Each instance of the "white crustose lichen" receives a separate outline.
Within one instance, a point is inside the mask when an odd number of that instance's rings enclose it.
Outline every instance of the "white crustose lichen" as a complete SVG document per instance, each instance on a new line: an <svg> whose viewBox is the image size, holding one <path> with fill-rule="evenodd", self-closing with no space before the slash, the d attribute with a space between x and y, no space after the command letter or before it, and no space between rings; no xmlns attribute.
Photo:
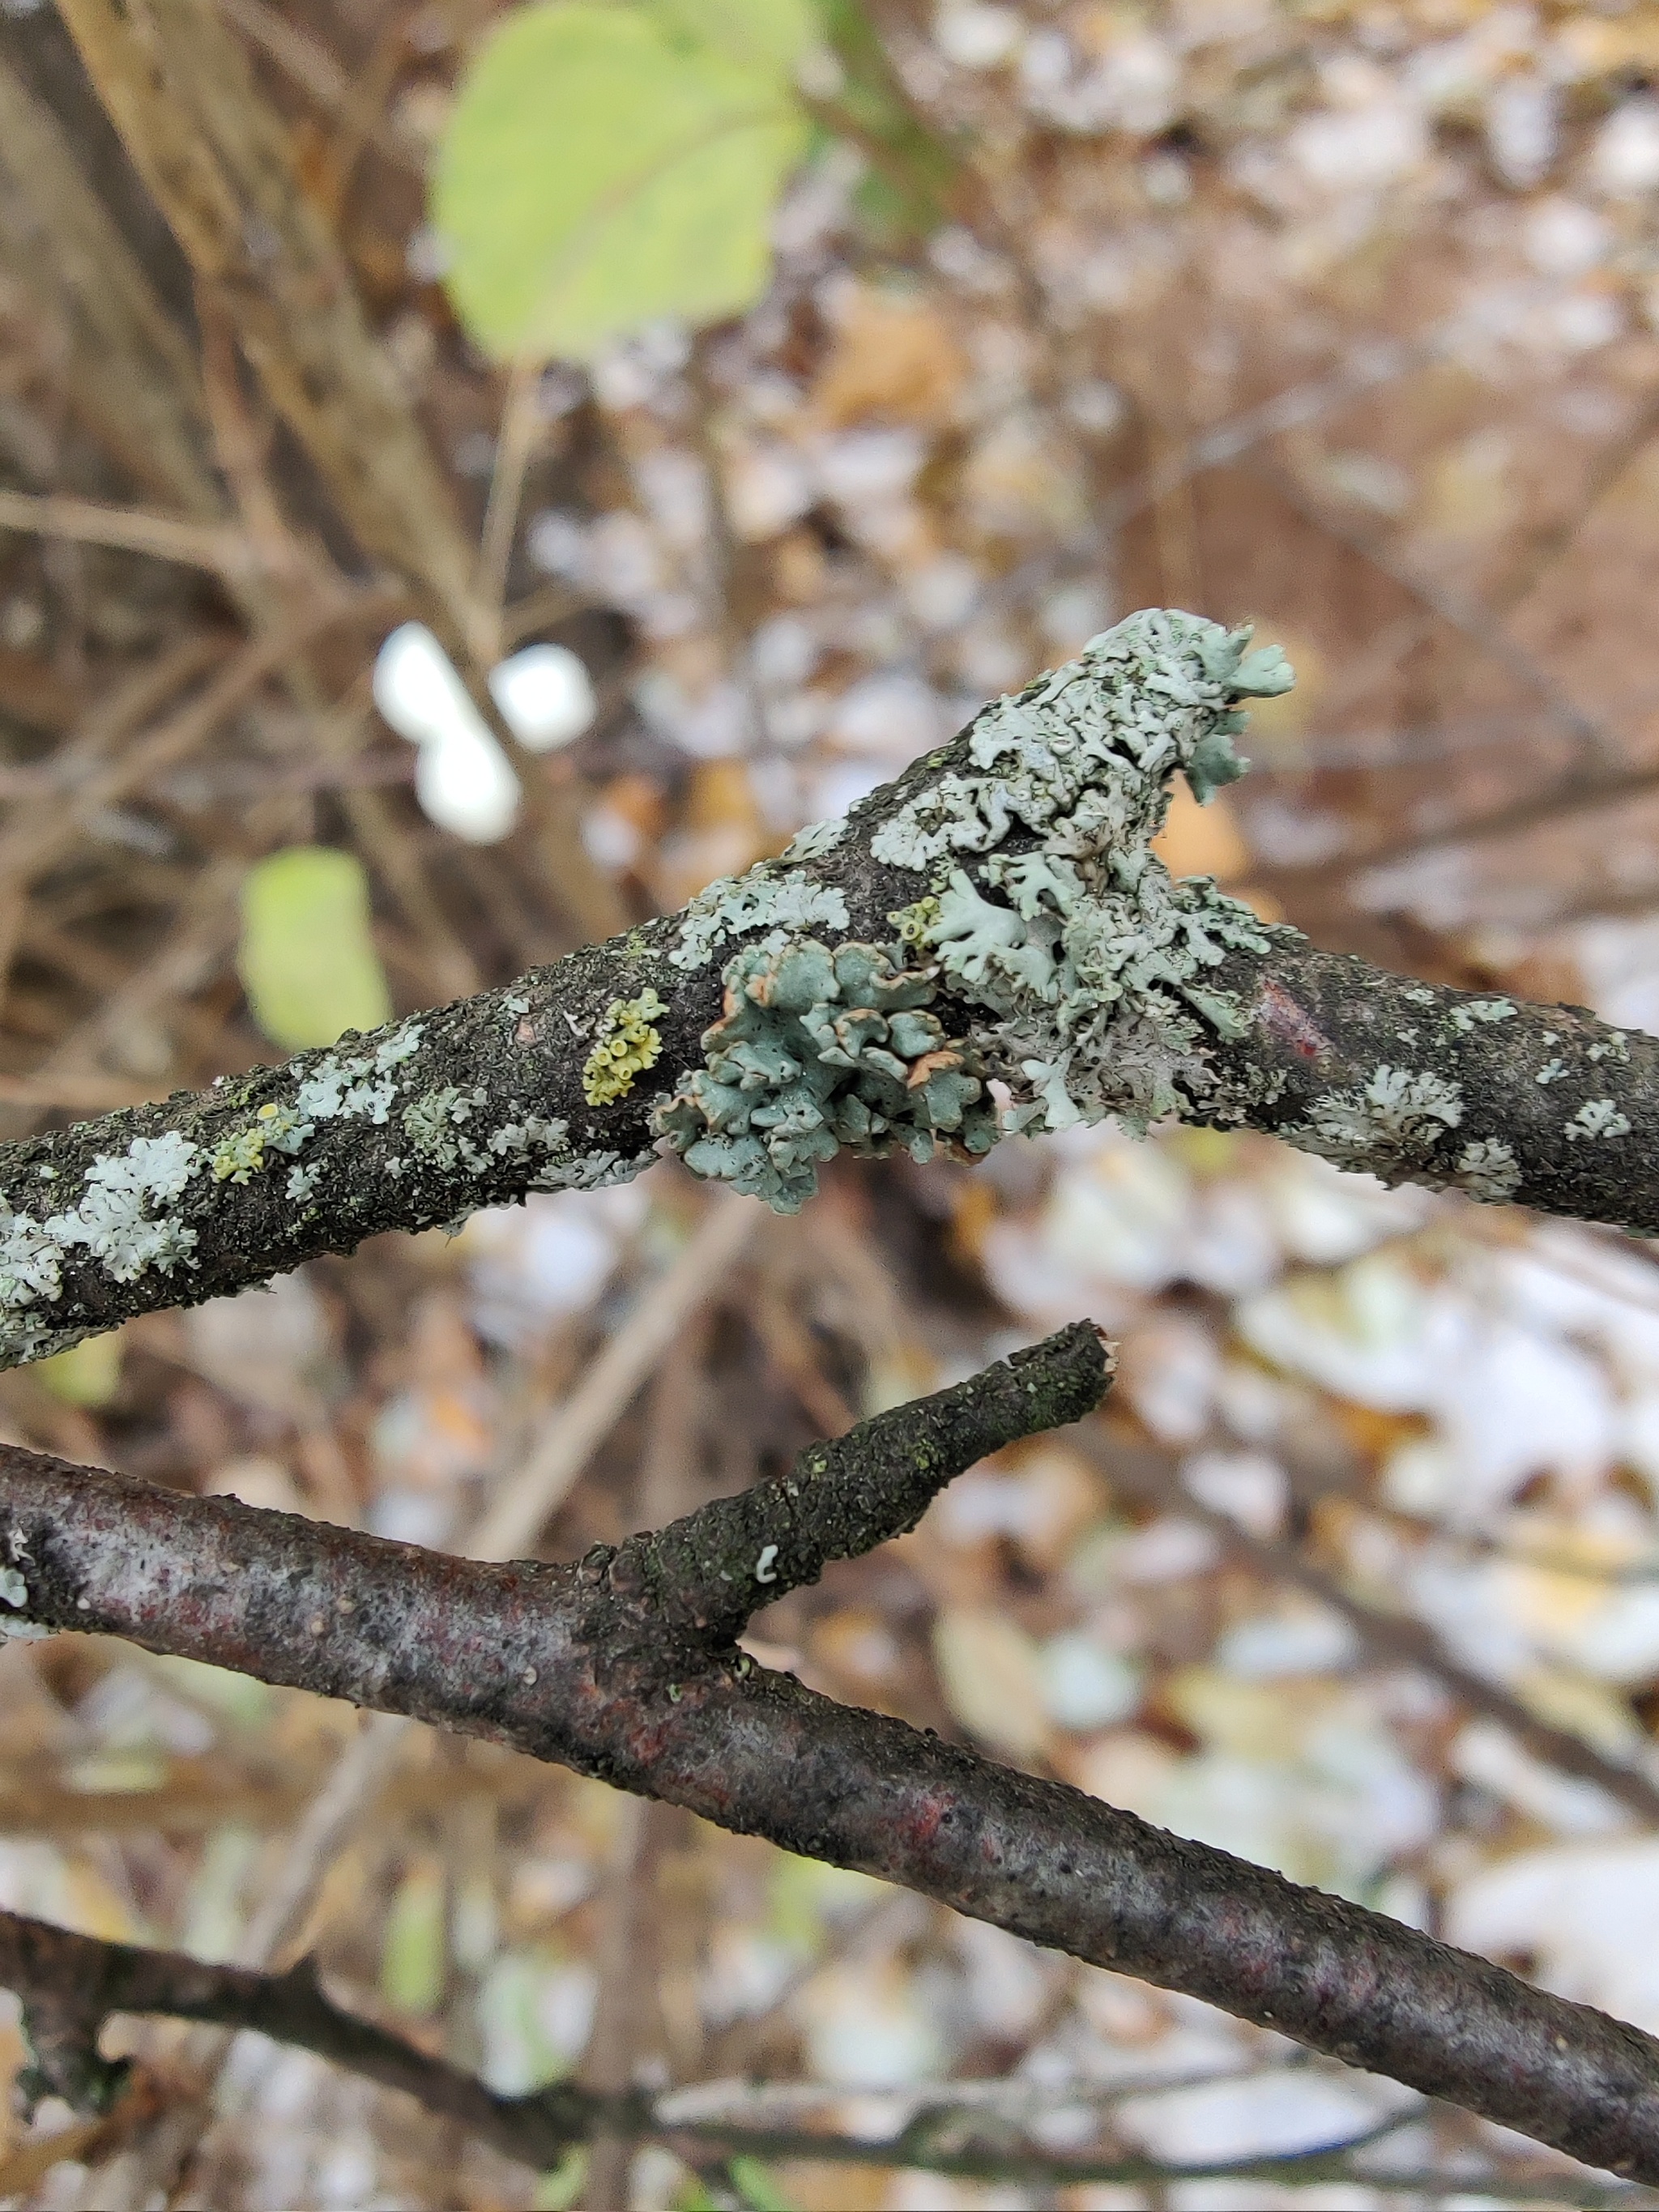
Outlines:
<svg viewBox="0 0 1659 2212"><path fill-rule="evenodd" d="M685 970L706 964L726 939L764 929L778 933L770 949L776 949L789 938L818 929L846 929L849 921L844 896L837 887L820 885L799 868L779 876L763 861L743 878L720 879L697 895L689 904L678 941L666 956L671 966ZM813 857L829 847L813 839ZM785 859L799 857L793 846Z"/></svg>
<svg viewBox="0 0 1659 2212"><path fill-rule="evenodd" d="M267 1167L270 1155L297 1155L323 1121L358 1116L385 1122L396 1094L395 1072L419 1049L423 1032L419 1023L406 1023L387 1035L368 1053L329 1054L297 1084L291 1101L265 1103L242 1127L228 1129L207 1150L174 1130L135 1138L123 1153L100 1154L90 1162L77 1203L41 1219L0 1200L0 1357L13 1361L40 1357L79 1340L84 1328L52 1328L48 1310L60 1299L64 1262L83 1251L118 1285L192 1265L199 1232L176 1207L191 1181L205 1173L209 1183L246 1184ZM296 1191L290 1175L289 1196L308 1195L309 1182Z"/></svg>

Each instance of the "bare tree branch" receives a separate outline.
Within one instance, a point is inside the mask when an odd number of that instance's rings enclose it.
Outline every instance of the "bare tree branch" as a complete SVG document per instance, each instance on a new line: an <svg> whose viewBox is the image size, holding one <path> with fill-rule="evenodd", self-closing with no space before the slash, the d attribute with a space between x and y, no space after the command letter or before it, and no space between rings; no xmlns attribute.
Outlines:
<svg viewBox="0 0 1659 2212"><path fill-rule="evenodd" d="M1444 2185L1445 2176L1352 2162L1419 2114L1412 2106L1346 2141L1287 2153L1172 2165L1142 2155L1092 2156L1048 2151L999 2116L989 2127L978 2117L971 2085L943 2084L894 2132L850 2136L808 2124L678 2109L686 2100L632 2087L607 2092L565 2081L511 2097L333 2002L307 1959L280 1976L75 1934L24 1916L0 1911L0 1982L20 1993L34 2059L27 2089L58 2094L79 2109L105 2109L121 2093L127 2069L98 2056L99 2031L112 2014L156 2014L256 2032L407 2095L524 2165L546 2170L574 2145L662 2140L691 2158L710 2155L908 2167L972 2179L1012 2179L1058 2186L1228 2178L1311 2185L1337 2178L1402 2194ZM1579 2203L1632 2207L1653 2202L1649 2193L1614 2185L1574 2195ZM1106 2107L1163 2085L1133 2081L1077 2100ZM1507 2174L1496 2185L1511 2202L1559 2193L1559 2185L1530 2187ZM1493 2187L1494 2176L1458 2175L1460 2188Z"/></svg>
<svg viewBox="0 0 1659 2212"><path fill-rule="evenodd" d="M194 1499L17 1449L0 1450L0 1508L13 1632L70 1628L105 1634L496 1741L811 1856L875 1874L1048 1947L1195 1995L1325 2052L1457 2103L1593 2164L1638 2179L1659 2180L1659 2045L1632 2027L1535 1990L1498 1966L1209 1847L1169 1835L1065 1786L1013 1772L887 1717L840 1706L756 1665L731 1639L756 1610L835 1557L867 1549L913 1521L951 1475L1000 1444L1091 1411L1109 1376L1097 1332L1082 1322L974 1378L805 1453L788 1474L569 1566L472 1563L215 1498Z"/></svg>
<svg viewBox="0 0 1659 2212"><path fill-rule="evenodd" d="M1290 680L1277 654L1191 616L1136 615L1060 671L987 708L953 743L744 878L714 884L682 910L490 992L275 1068L0 1150L0 1357L32 1358L142 1312L234 1291L380 1231L424 1227L538 1188L590 1188L635 1174L665 1141L697 1172L794 1211L833 1152L977 1155L1009 1130L1057 1130L1114 1113L1136 1127L1165 1114L1219 1127L1259 1127L1347 1167L1659 1231L1659 1040L1620 1031L1578 1008L1538 1008L1409 981L1266 925L1201 878L1174 883L1150 852L1179 769L1202 796L1234 774L1237 701Z"/></svg>

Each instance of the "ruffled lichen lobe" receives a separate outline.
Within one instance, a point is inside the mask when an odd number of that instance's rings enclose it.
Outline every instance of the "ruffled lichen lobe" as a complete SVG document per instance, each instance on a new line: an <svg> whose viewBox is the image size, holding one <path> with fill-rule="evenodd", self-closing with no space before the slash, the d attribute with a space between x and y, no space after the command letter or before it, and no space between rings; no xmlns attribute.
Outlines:
<svg viewBox="0 0 1659 2212"><path fill-rule="evenodd" d="M881 946L850 942L834 947L808 938L772 950L759 946L736 956L725 970L724 1018L704 1034L705 1066L689 1073L656 1117L656 1126L695 1173L764 1199L779 1212L794 1212L817 1188L816 1169L842 1149L866 1157L902 1146L921 1161L942 1146L971 1157L988 1149L998 1132L971 1048L950 1038L929 1007L935 988L928 975L906 970Z"/></svg>
<svg viewBox="0 0 1659 2212"><path fill-rule="evenodd" d="M1250 651L1250 635L1177 612L1139 613L1091 642L1074 661L988 708L869 837L873 861L925 879L916 898L887 914L892 944L829 949L810 926L832 923L841 895L797 870L755 895L742 885L705 893L671 961L700 953L727 928L770 922L771 934L725 968L726 1018L705 1036L706 1066L685 1075L656 1125L693 1166L792 1209L811 1189L817 1167L840 1148L878 1152L902 1143L922 1158L939 1141L976 1154L1006 1130L1057 1130L1115 1111L1141 1127L1204 1089L1207 1042L1243 1032L1244 1011L1206 979L1231 951L1267 949L1254 915L1202 878L1176 884L1150 849L1167 813L1171 776L1183 771L1201 802L1243 771L1231 742L1243 725L1239 700L1285 690L1292 678L1277 647ZM952 1004L972 1021L973 1048L949 1040L940 1015ZM983 1086L994 1076L1007 1091L1000 1119ZM898 991L906 994L896 1034L888 1034ZM826 849L815 837L787 859Z"/></svg>

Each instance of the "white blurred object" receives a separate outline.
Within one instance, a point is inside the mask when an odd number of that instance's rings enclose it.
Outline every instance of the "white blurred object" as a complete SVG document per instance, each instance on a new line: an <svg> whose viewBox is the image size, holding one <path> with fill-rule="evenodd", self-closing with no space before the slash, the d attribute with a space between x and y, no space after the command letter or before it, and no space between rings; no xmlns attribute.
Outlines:
<svg viewBox="0 0 1659 2212"><path fill-rule="evenodd" d="M423 744L416 763L416 790L423 811L435 824L474 844L495 843L507 835L517 816L520 786L501 748L481 721L471 726L458 724L442 741Z"/></svg>
<svg viewBox="0 0 1659 2212"><path fill-rule="evenodd" d="M1080 1632L1070 1632L1050 1638L1040 1650L1043 1702L1048 1717L1059 1726L1071 1730L1092 1730L1127 1720L1139 1706L1142 1691L1142 1672L1135 1664Z"/></svg>
<svg viewBox="0 0 1659 2212"><path fill-rule="evenodd" d="M391 633L380 650L374 677L374 704L390 726L419 750L416 779L417 798L428 819L468 842L483 845L500 841L513 827L521 795L520 782L503 750L483 719L436 636L424 625L410 622ZM592 725L597 708L589 672L577 655L562 646L538 643L498 664L489 678L490 691L507 723L526 750L541 753L568 744Z"/></svg>
<svg viewBox="0 0 1659 2212"><path fill-rule="evenodd" d="M1024 35L1024 26L1017 11L1002 6L975 3L975 0L952 0L936 17L933 31L934 43L947 58L961 68L975 70L996 69L1015 52Z"/></svg>
<svg viewBox="0 0 1659 2212"><path fill-rule="evenodd" d="M1636 96L1620 105L1601 125L1592 147L1589 167L1594 181L1611 197L1638 198L1659 186L1659 104L1649 96Z"/></svg>
<svg viewBox="0 0 1659 2212"><path fill-rule="evenodd" d="M385 641L376 661L373 686L375 705L388 724L419 750L416 777L416 795L429 820L471 843L492 843L506 836L517 816L520 784L501 748L479 715L447 653L424 624L404 623Z"/></svg>
<svg viewBox="0 0 1659 2212"><path fill-rule="evenodd" d="M592 726L597 709L592 684L585 665L574 653L558 644L544 643L529 646L498 665L489 677L489 689L498 708L520 744L535 753L552 750L569 744Z"/></svg>

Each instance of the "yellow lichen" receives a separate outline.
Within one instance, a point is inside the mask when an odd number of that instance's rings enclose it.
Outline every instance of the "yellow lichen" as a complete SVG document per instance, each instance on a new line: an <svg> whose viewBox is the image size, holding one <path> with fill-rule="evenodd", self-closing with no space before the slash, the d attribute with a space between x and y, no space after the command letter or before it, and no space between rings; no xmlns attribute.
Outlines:
<svg viewBox="0 0 1659 2212"><path fill-rule="evenodd" d="M234 1132L222 1139L213 1153L210 1163L212 1177L216 1182L228 1180L244 1184L264 1165L265 1131L256 1127Z"/></svg>
<svg viewBox="0 0 1659 2212"><path fill-rule="evenodd" d="M234 1132L221 1139L210 1159L211 1174L216 1182L229 1180L244 1185L267 1164L264 1149L269 1142L283 1152L295 1148L283 1141L295 1118L286 1109L270 1103L259 1107L254 1126Z"/></svg>
<svg viewBox="0 0 1659 2212"><path fill-rule="evenodd" d="M636 1075L653 1065L662 1050L662 1039L652 1023L667 1010L653 989L648 987L633 1000L611 1002L603 1019L599 1037L581 1072L584 1095L590 1106L611 1103L629 1094Z"/></svg>

